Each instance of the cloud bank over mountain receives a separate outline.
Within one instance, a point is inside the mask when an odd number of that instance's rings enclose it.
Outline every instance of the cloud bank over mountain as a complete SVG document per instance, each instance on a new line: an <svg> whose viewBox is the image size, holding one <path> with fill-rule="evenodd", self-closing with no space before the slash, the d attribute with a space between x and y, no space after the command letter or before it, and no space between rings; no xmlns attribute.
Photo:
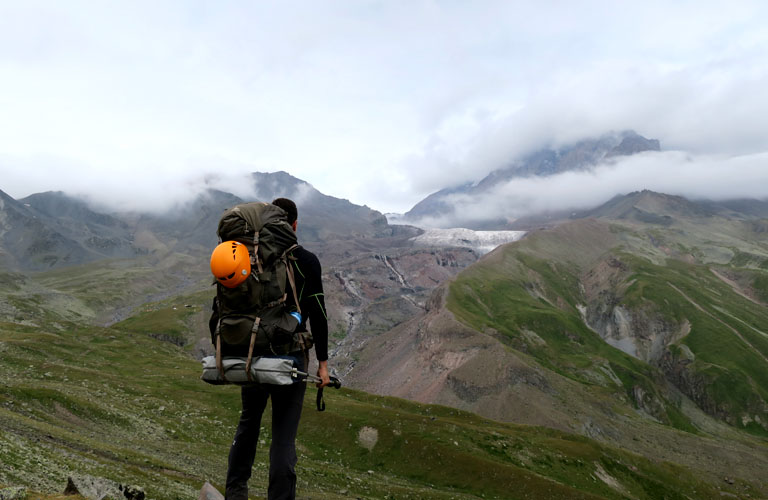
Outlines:
<svg viewBox="0 0 768 500"><path fill-rule="evenodd" d="M479 196L460 194L446 195L445 202L453 206L453 212L441 216L424 218L418 222L423 226L452 227L467 225L497 217L511 220L533 214L593 208L617 195L645 189L681 196L692 199L723 200L743 198L768 199L768 154L762 153L735 157L692 155L684 152L671 151L667 152L649 152L626 157L617 157L589 171L571 171L547 177L533 177L517 178L501 183Z"/></svg>

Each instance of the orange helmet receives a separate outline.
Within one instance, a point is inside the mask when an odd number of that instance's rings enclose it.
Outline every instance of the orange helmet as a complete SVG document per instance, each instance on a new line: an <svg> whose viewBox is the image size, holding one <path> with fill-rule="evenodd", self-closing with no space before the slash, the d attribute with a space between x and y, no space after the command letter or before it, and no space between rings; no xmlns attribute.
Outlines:
<svg viewBox="0 0 768 500"><path fill-rule="evenodd" d="M244 244L234 241L227 241L218 245L212 253L210 262L211 270L218 282L224 286L230 288L236 287L245 281L249 275L251 270L249 252Z"/></svg>

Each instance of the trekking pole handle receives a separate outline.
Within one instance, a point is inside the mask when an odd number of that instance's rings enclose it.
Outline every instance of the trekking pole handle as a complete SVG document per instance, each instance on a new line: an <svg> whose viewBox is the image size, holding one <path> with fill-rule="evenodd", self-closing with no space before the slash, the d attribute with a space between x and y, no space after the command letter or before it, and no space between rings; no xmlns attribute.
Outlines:
<svg viewBox="0 0 768 500"><path fill-rule="evenodd" d="M324 387L320 387L317 392L316 401L317 410L321 412L325 410L326 406L323 397ZM330 377L330 383L327 387L333 387L338 390L341 386L341 383L339 379L335 377Z"/></svg>
<svg viewBox="0 0 768 500"><path fill-rule="evenodd" d="M342 385L341 381L337 377L331 376L329 377L330 381L328 387L332 387L336 389L340 389ZM321 382L320 378L314 375L308 375L307 373L305 381L315 383Z"/></svg>

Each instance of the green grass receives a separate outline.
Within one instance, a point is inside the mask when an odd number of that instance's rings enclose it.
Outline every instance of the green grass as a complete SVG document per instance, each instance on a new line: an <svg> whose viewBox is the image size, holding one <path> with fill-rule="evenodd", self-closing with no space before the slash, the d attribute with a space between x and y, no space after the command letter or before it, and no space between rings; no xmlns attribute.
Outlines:
<svg viewBox="0 0 768 500"><path fill-rule="evenodd" d="M648 292L645 298L661 305L671 314L684 315L691 323L691 334L682 341L696 354L696 361L691 368L707 380L707 390L720 413L733 415L733 423L742 414L761 412L762 402L768 400L768 372L765 359L768 354L768 340L751 327L768 332L768 317L765 311L737 294L729 287L713 276L706 268L676 263L675 266L685 267L684 271L676 275L662 276L663 270L659 270L656 279L657 287L664 287L659 283L665 278L706 311L699 310L677 292L677 297L666 292L663 300ZM734 334L732 329L738 332L741 338Z"/></svg>
<svg viewBox="0 0 768 500"><path fill-rule="evenodd" d="M174 343L183 346L189 341L189 323L195 315L201 313L201 307L197 305L188 307L175 301L179 305L163 304L154 304L148 305L134 316L116 324L117 329L150 335L158 339Z"/></svg>
<svg viewBox="0 0 768 500"><path fill-rule="evenodd" d="M153 302L181 294L187 294L209 288L210 276L200 264L200 260L189 255L174 253L163 253L156 255L144 256L133 259L115 259L102 261L97 264L67 267L30 275L29 279L33 284L46 290L54 290L69 297L69 304L45 304L58 314L67 317L66 313L74 302L84 316L90 316L87 321L102 324L110 324L131 315L133 309L149 302Z"/></svg>
<svg viewBox="0 0 768 500"><path fill-rule="evenodd" d="M221 489L225 472L227 451L239 413L239 394L237 388L208 386L199 380L199 365L179 347L121 327L107 328L68 326L62 332L50 333L44 328L7 323L0 324L0 424L4 430L0 437L0 485L32 484L50 494L62 491L67 474L87 474L145 487L150 498L190 498L206 479ZM327 412L314 411L314 388L309 388L298 440L300 494L320 498L621 498L626 496L594 477L598 463L635 498L656 498L660 491L670 499L680 492L690 495L694 488L714 492L713 488L696 480L693 473L668 464L658 464L585 438L547 429L499 423L448 407L426 405L344 389L340 391L327 390ZM252 484L256 498L265 485L270 419L267 413ZM358 443L358 434L363 427L374 427L379 439L371 451Z"/></svg>
<svg viewBox="0 0 768 500"><path fill-rule="evenodd" d="M753 286L756 292L759 299L763 302L768 302L768 273L756 273L751 285Z"/></svg>

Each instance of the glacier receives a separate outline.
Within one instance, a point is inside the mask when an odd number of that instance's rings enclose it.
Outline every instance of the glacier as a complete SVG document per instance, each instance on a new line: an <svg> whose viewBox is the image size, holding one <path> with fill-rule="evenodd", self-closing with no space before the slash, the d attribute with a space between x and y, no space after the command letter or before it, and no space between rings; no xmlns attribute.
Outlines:
<svg viewBox="0 0 768 500"><path fill-rule="evenodd" d="M501 245L519 240L525 235L527 231L484 231L461 228L452 228L444 229L430 228L424 229L424 233L409 239L415 246L430 247L463 247L470 248L481 254L486 254Z"/></svg>

